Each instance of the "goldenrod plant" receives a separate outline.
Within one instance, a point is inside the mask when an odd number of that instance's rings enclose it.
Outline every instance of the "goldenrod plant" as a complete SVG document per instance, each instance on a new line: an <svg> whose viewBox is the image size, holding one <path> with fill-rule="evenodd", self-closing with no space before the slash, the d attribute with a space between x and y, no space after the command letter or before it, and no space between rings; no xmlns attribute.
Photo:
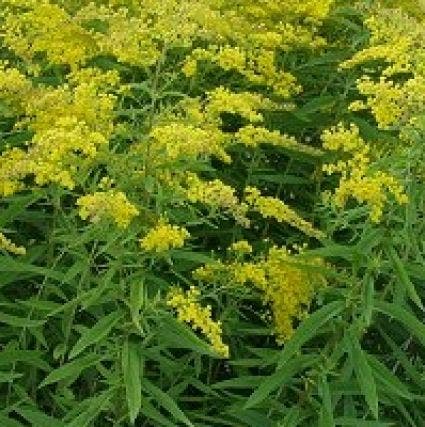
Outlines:
<svg viewBox="0 0 425 427"><path fill-rule="evenodd" d="M124 427L129 426L263 427L404 426L425 426L424 239L425 42L424 1L269 0L0 0L0 426Z"/></svg>

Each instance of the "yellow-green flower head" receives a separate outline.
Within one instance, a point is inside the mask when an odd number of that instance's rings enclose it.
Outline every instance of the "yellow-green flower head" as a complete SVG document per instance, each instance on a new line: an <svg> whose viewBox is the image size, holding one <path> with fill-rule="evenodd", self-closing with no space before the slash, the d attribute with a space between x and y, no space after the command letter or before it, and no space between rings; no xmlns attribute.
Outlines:
<svg viewBox="0 0 425 427"><path fill-rule="evenodd" d="M139 215L139 211L127 198L123 192L114 190L108 190L110 191L98 192L80 197L77 201L77 205L79 208L79 214L81 218L85 220L88 219L92 222L95 223L103 219L110 219L114 221L119 228L124 228L128 227L133 218Z"/></svg>
<svg viewBox="0 0 425 427"><path fill-rule="evenodd" d="M148 231L145 237L140 240L140 244L141 248L149 252L154 252L159 253L167 251L174 248L180 248L184 246L185 242L190 236L189 232L183 227L169 224L162 219L157 226Z"/></svg>

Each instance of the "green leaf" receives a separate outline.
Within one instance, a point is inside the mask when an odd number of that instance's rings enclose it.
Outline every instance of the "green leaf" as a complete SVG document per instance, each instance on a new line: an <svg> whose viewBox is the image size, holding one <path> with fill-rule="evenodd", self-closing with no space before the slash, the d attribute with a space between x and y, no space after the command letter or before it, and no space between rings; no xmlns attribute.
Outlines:
<svg viewBox="0 0 425 427"><path fill-rule="evenodd" d="M367 276L364 280L364 284L363 307L363 311L362 309L363 316L366 326L370 326L372 319L373 307L373 303L375 291L374 286L374 280L372 276Z"/></svg>
<svg viewBox="0 0 425 427"><path fill-rule="evenodd" d="M122 354L122 365L123 375L126 392L126 396L129 412L130 421L133 425L141 409L141 389L142 359L139 350L139 344L131 341L127 339L124 343Z"/></svg>
<svg viewBox="0 0 425 427"><path fill-rule="evenodd" d="M101 361L102 357L94 354L90 354L86 356L78 359L77 359L58 368L54 370L40 383L39 388L43 387L70 377L78 376L83 370Z"/></svg>
<svg viewBox="0 0 425 427"><path fill-rule="evenodd" d="M142 397L142 409L141 411L143 415L155 421L156 423L152 425L162 425L168 427L176 427L174 423L171 422L166 418L144 397Z"/></svg>
<svg viewBox="0 0 425 427"><path fill-rule="evenodd" d="M373 372L368 362L367 355L362 349L358 339L350 332L346 337L353 366L360 388L371 411L374 416L377 420L379 415L378 404L378 399L375 380L374 379Z"/></svg>
<svg viewBox="0 0 425 427"><path fill-rule="evenodd" d="M263 413L251 410L242 410L239 408L236 409L233 409L229 411L231 415L240 421L242 421L244 426L251 427L273 427L273 424L267 416L268 415Z"/></svg>
<svg viewBox="0 0 425 427"><path fill-rule="evenodd" d="M47 415L35 408L26 406L24 407L20 407L15 410L16 412L29 422L30 422L33 427L43 427L50 426L59 427L63 427L65 424L61 421L48 415Z"/></svg>
<svg viewBox="0 0 425 427"><path fill-rule="evenodd" d="M19 423L19 422L4 415L3 416L0 412L0 425L3 427L24 427L23 424Z"/></svg>
<svg viewBox="0 0 425 427"><path fill-rule="evenodd" d="M18 217L21 213L25 211L28 206L32 204L39 199L40 199L41 195L36 192L32 192L31 194L27 195L14 195L13 199L9 203L6 209L2 207L0 214L0 227L4 227L8 223L12 221Z"/></svg>
<svg viewBox="0 0 425 427"><path fill-rule="evenodd" d="M265 376L243 376L227 380L221 381L212 385L213 389L229 389L227 388L233 389L233 388L237 389L254 388L266 378Z"/></svg>
<svg viewBox="0 0 425 427"><path fill-rule="evenodd" d="M369 421L361 419L346 417L335 418L335 424L338 426L364 427L387 427L396 426L394 423L374 421Z"/></svg>
<svg viewBox="0 0 425 427"><path fill-rule="evenodd" d="M249 409L265 400L274 390L285 385L289 379L293 377L298 372L313 364L317 360L317 356L313 355L308 355L306 356L300 356L295 359L290 360L269 377L262 380L258 388L253 392L244 406L245 409Z"/></svg>
<svg viewBox="0 0 425 427"><path fill-rule="evenodd" d="M321 308L312 314L298 327L293 336L286 344L279 359L279 367L281 367L290 360L301 349L302 345L315 336L323 325L325 325L328 321L342 312L345 307L344 301L335 301Z"/></svg>
<svg viewBox="0 0 425 427"><path fill-rule="evenodd" d="M160 389L145 378L142 386L145 392L156 399L156 402L169 412L175 419L183 423L188 426L193 427L193 425L184 413L178 406L174 400L167 394Z"/></svg>
<svg viewBox="0 0 425 427"><path fill-rule="evenodd" d="M63 282L64 275L52 269L36 266L23 261L18 261L9 256L0 256L0 270L3 273L9 272L30 273L34 275L38 275L43 276Z"/></svg>
<svg viewBox="0 0 425 427"><path fill-rule="evenodd" d="M369 364L373 370L375 378L377 382L382 384L385 388L386 393L399 396L405 399L412 400L413 396L408 389L406 385L399 380L390 370L373 355L367 355L367 357Z"/></svg>
<svg viewBox="0 0 425 427"><path fill-rule="evenodd" d="M0 323L3 323L13 327L27 328L36 327L43 325L46 321L44 320L32 320L28 318L22 318L0 312Z"/></svg>
<svg viewBox="0 0 425 427"><path fill-rule="evenodd" d="M288 411L283 421L279 426L280 427L297 427L302 420L299 407L293 407L288 410Z"/></svg>
<svg viewBox="0 0 425 427"><path fill-rule="evenodd" d="M0 365L6 364L10 364L20 362L35 366L40 369L44 371L50 371L51 367L41 358L44 354L40 351L24 350L5 350L0 352Z"/></svg>
<svg viewBox="0 0 425 427"><path fill-rule="evenodd" d="M423 304L413 284L410 279L408 274L401 261L393 247L390 247L387 252L392 263L400 283L405 289L407 293L411 299L419 308L423 310L424 308Z"/></svg>
<svg viewBox="0 0 425 427"><path fill-rule="evenodd" d="M137 328L141 333L142 329L140 323L140 311L143 305L145 293L145 289L143 280L135 280L130 283L130 289L129 304L130 312L133 323Z"/></svg>
<svg viewBox="0 0 425 427"><path fill-rule="evenodd" d="M327 244L325 247L316 249L309 250L305 255L312 256L317 256L335 258L340 258L344 259L349 262L351 262L360 255L356 246L347 246L336 244Z"/></svg>
<svg viewBox="0 0 425 427"><path fill-rule="evenodd" d="M108 407L112 394L111 390L109 390L96 397L88 399L89 404L86 410L85 410L70 422L66 424L66 427L88 427L100 412Z"/></svg>
<svg viewBox="0 0 425 427"><path fill-rule="evenodd" d="M120 313L114 312L98 321L94 326L83 333L75 345L72 349L69 354L69 358L72 359L79 355L83 351L88 347L94 344L99 342L109 334L111 330L118 322L122 317Z"/></svg>
<svg viewBox="0 0 425 427"><path fill-rule="evenodd" d="M409 354L404 352L401 346L401 348L387 335L383 329L378 327L378 330L391 350L393 355L401 365L406 372L416 385L417 384L420 388L425 388L425 380L422 378L422 374L414 366L409 358Z"/></svg>
<svg viewBox="0 0 425 427"><path fill-rule="evenodd" d="M4 372L0 372L0 383L11 382L15 379L21 378L24 375L20 373Z"/></svg>
<svg viewBox="0 0 425 427"><path fill-rule="evenodd" d="M334 427L335 425L333 414L332 402L331 395L328 382L326 377L324 376L321 380L319 384L319 394L322 400L322 406L320 410L319 417L319 427Z"/></svg>
<svg viewBox="0 0 425 427"><path fill-rule="evenodd" d="M176 250L172 252L173 259L177 260L178 259L191 261L195 263L202 263L200 264L210 263L214 261L212 257L206 254L205 254L198 252L189 251L183 250Z"/></svg>
<svg viewBox="0 0 425 427"><path fill-rule="evenodd" d="M411 334L417 337L423 346L425 346L425 327L424 323L418 320L415 316L405 309L397 305L390 303L382 301L375 300L374 305L375 309L380 312L399 321L409 330Z"/></svg>

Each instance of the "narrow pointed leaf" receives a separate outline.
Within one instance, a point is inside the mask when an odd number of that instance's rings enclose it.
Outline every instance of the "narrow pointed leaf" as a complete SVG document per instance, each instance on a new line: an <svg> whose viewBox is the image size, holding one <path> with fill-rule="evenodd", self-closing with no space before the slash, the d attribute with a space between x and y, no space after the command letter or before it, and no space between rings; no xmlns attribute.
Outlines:
<svg viewBox="0 0 425 427"><path fill-rule="evenodd" d="M401 322L409 331L412 335L416 336L423 346L425 346L425 324L419 320L411 313L405 309L394 304L382 301L375 300L374 305L375 309L380 312Z"/></svg>
<svg viewBox="0 0 425 427"><path fill-rule="evenodd" d="M94 326L83 333L75 345L70 352L69 357L71 360L77 356L88 347L100 341L106 337L110 332L113 327L117 324L121 317L121 314L114 312L103 318L97 322Z"/></svg>
<svg viewBox="0 0 425 427"><path fill-rule="evenodd" d="M141 380L142 362L138 344L132 341L126 340L123 347L122 356L122 367L125 386L127 403L128 405L130 421L133 425L140 411L141 405Z"/></svg>
<svg viewBox="0 0 425 427"><path fill-rule="evenodd" d="M66 424L66 427L85 427L90 426L92 422L102 410L106 409L112 396L111 390L109 390L96 397L90 399L90 402L86 410L85 410L70 422Z"/></svg>
<svg viewBox="0 0 425 427"><path fill-rule="evenodd" d="M354 369L360 388L371 411L374 417L378 420L378 400L377 391L372 369L369 364L366 353L363 351L357 338L350 333L347 337L347 342L349 345L349 350L352 360Z"/></svg>
<svg viewBox="0 0 425 427"><path fill-rule="evenodd" d="M53 371L43 380L39 386L39 388L43 387L70 377L77 376L85 369L97 363L103 359L99 355L91 354L84 357L77 359L62 366L58 368Z"/></svg>
<svg viewBox="0 0 425 427"><path fill-rule="evenodd" d="M283 366L286 363L301 349L302 345L315 336L322 326L326 324L330 319L336 316L343 311L345 306L343 301L335 301L321 308L312 314L304 321L300 325L291 339L286 343L279 360L279 367Z"/></svg>
<svg viewBox="0 0 425 427"><path fill-rule="evenodd" d="M423 310L424 308L423 304L419 296L416 291L415 287L411 281L407 272L405 268L396 251L392 247L388 249L388 254L392 263L396 273L399 280L399 284L404 287L411 300L421 309Z"/></svg>
<svg viewBox="0 0 425 427"><path fill-rule="evenodd" d="M188 426L193 427L193 425L184 413L178 406L174 400L166 393L146 379L145 379L142 386L146 393L154 397L157 403L170 413L175 419L183 423Z"/></svg>

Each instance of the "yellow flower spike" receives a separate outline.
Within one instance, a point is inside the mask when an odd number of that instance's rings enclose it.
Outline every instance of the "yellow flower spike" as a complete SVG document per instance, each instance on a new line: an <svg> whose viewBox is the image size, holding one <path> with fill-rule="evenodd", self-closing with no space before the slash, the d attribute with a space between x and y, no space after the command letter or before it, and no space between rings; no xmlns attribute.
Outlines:
<svg viewBox="0 0 425 427"><path fill-rule="evenodd" d="M245 190L245 201L252 210L259 213L265 218L273 218L280 222L285 222L305 233L307 235L319 239L324 238L324 233L314 228L312 224L302 218L291 208L279 199L268 196L262 196L259 190L254 187L247 187Z"/></svg>
<svg viewBox="0 0 425 427"><path fill-rule="evenodd" d="M23 2L27 10L13 13L7 13L2 27L4 33L3 37L6 45L19 56L26 59L30 62L36 55L42 53L46 54L48 61L53 64L68 64L75 69L77 65L85 62L97 49L90 33L73 20L71 16L60 6L46 1L39 2Z"/></svg>
<svg viewBox="0 0 425 427"><path fill-rule="evenodd" d="M173 248L180 248L184 246L185 242L190 236L190 235L186 228L168 224L162 219L157 226L148 231L145 237L140 240L140 244L141 248L149 252L154 252L159 253L167 251Z"/></svg>
<svg viewBox="0 0 425 427"><path fill-rule="evenodd" d="M248 147L256 147L262 144L269 144L278 147L288 148L289 149L300 152L304 152L311 155L318 156L323 154L320 150L300 143L293 137L282 134L278 131L271 131L263 127L255 127L252 125L248 125L239 129L234 138L236 143L240 143Z"/></svg>
<svg viewBox="0 0 425 427"><path fill-rule="evenodd" d="M222 329L221 322L212 320L211 306L204 307L199 303L200 293L198 288L193 286L186 292L179 288L174 288L170 290L167 296L167 305L176 310L178 321L189 323L195 331L198 330L207 337L210 343L212 348L216 351L218 355L224 358L229 358L229 348L222 340Z"/></svg>
<svg viewBox="0 0 425 427"><path fill-rule="evenodd" d="M214 208L219 208L223 209L232 215L238 223L245 227L249 227L249 221L246 216L248 206L240 202L238 198L235 194L236 190L217 179L210 181L203 181L195 174L191 173L187 175L187 183L186 198L192 203L201 203Z"/></svg>
<svg viewBox="0 0 425 427"><path fill-rule="evenodd" d="M224 87L220 87L208 93L208 101L206 109L207 114L217 118L224 112L241 115L244 118L252 122L263 122L263 117L259 110L268 108L268 109L276 107L274 103L261 95L248 92L234 93Z"/></svg>
<svg viewBox="0 0 425 427"><path fill-rule="evenodd" d="M33 164L28 157L26 152L17 148L12 148L4 151L0 156L0 196L10 196L23 189L24 185L22 181L32 169Z"/></svg>
<svg viewBox="0 0 425 427"><path fill-rule="evenodd" d="M21 246L18 246L9 239L2 233L0 231L0 250L4 250L12 254L19 255L25 255L26 253L26 248Z"/></svg>

